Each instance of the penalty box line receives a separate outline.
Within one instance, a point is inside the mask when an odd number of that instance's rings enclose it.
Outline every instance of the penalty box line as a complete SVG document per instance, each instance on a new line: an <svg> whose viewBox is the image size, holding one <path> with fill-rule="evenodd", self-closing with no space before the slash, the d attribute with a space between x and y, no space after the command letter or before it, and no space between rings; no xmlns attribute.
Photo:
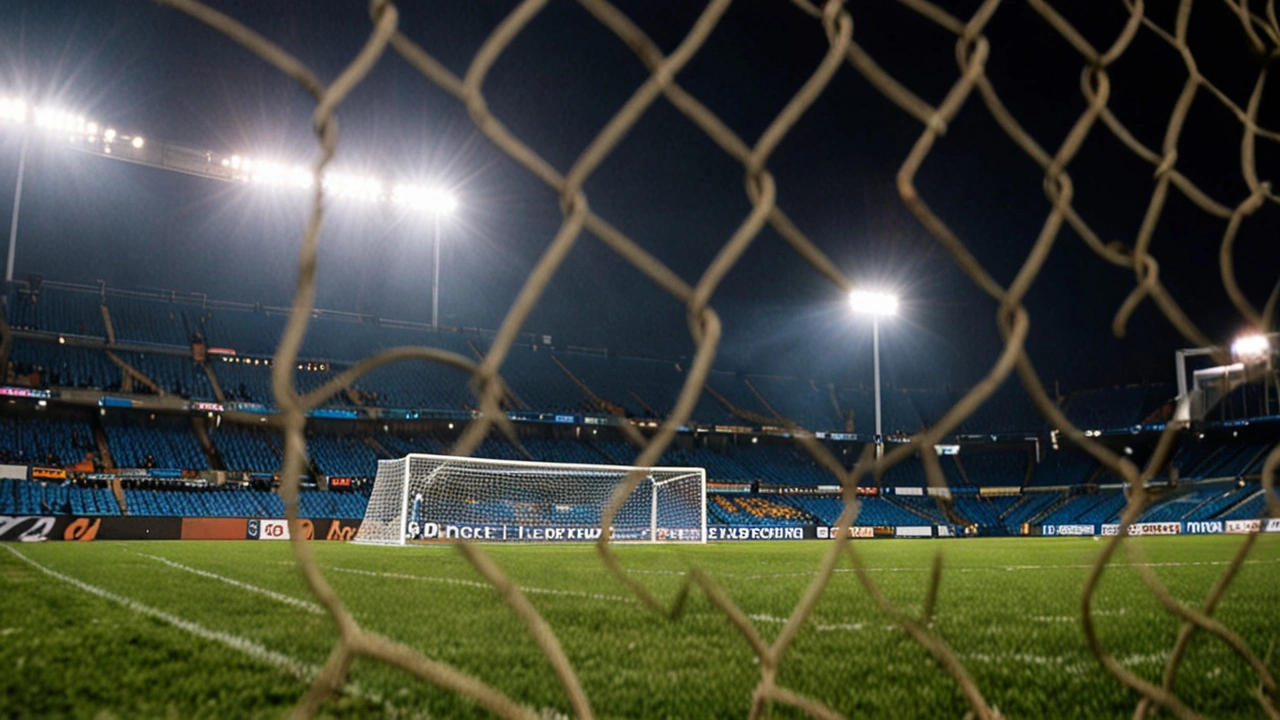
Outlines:
<svg viewBox="0 0 1280 720"><path fill-rule="evenodd" d="M479 589L496 590L495 586L490 583L466 579L418 575L340 567L328 567L329 571L375 577L437 583ZM518 586L520 591L529 595L545 595L633 604L637 602L635 598L619 595L547 588Z"/></svg>
<svg viewBox="0 0 1280 720"><path fill-rule="evenodd" d="M196 568L158 556L127 550L126 552L158 562L173 568L194 574L203 577L219 581L240 589L267 597L281 603L289 605L317 615L325 615L325 610L316 603L294 597L232 578Z"/></svg>

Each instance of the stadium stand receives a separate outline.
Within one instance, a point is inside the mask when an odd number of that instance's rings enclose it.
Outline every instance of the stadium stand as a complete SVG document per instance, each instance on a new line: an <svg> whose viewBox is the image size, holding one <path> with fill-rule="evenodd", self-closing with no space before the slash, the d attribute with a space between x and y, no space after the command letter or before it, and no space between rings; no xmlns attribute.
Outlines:
<svg viewBox="0 0 1280 720"><path fill-rule="evenodd" d="M76 463L88 456L93 457L93 429L86 421L63 421L35 418L0 418L0 462L20 464L26 463L54 467L62 467Z"/></svg>
<svg viewBox="0 0 1280 720"><path fill-rule="evenodd" d="M725 525L759 525L782 526L810 524L819 520L815 515L795 505L786 503L780 498L764 496L744 496L712 495L708 502L708 522L715 521Z"/></svg>
<svg viewBox="0 0 1280 720"><path fill-rule="evenodd" d="M83 487L68 483L52 483L7 479L0 479L0 514L27 515L71 514L86 515L120 515L119 503L107 488Z"/></svg>
<svg viewBox="0 0 1280 720"><path fill-rule="evenodd" d="M98 295L86 292L71 292L52 289L47 286L42 290L35 293L14 289L9 295L9 322L15 329L39 331L56 334L84 336L104 338L106 334Z"/></svg>
<svg viewBox="0 0 1280 720"><path fill-rule="evenodd" d="M565 352L556 354L557 359L598 397L621 410L627 417L646 418L659 418L666 415L677 396L684 378L679 366L671 362L591 354L584 352Z"/></svg>
<svg viewBox="0 0 1280 720"><path fill-rule="evenodd" d="M1218 517L1225 520L1245 520L1258 518L1264 510L1267 503L1265 493L1260 485L1251 483L1239 494L1245 496L1236 504L1228 509Z"/></svg>
<svg viewBox="0 0 1280 720"><path fill-rule="evenodd" d="M189 354L185 357L165 354L143 353L124 351L114 353L123 361L157 384L164 392L196 400L209 401L215 400L215 394L203 368L192 360Z"/></svg>
<svg viewBox="0 0 1280 720"><path fill-rule="evenodd" d="M378 454L359 437L345 436L313 435L308 438L308 451L311 459L322 474L334 476L367 477L375 474Z"/></svg>
<svg viewBox="0 0 1280 720"><path fill-rule="evenodd" d="M15 286L8 293L8 320L18 332L5 381L16 388L87 389L143 396L147 403L183 399L273 405L270 358L285 321L283 310L168 293L137 293L46 284L37 294ZM221 517L279 517L280 498L266 486L172 484L184 474L207 470L255 478L277 472L281 458L280 438L268 429L223 423L161 403L164 412L96 406L0 418L0 462L105 470L144 468L167 480L151 484L127 480L119 497L101 481L44 482L7 479L0 486L0 512L101 514L140 513ZM690 424L661 458L661 464L706 467L709 481L735 486L733 494L714 494L713 518L736 524L834 523L843 505L835 495L813 493L836 479L788 439L743 430L757 419L789 418L813 430L860 434L860 440L825 441L847 469L858 457L874 424L873 391L804 379L714 370ZM920 461L915 457L889 470L879 482L886 495L864 497L859 525L976 525L985 532L1020 532L1023 524L1113 523L1125 500L1117 480L1080 452L1046 449L1039 462L1030 438L994 435L1035 435L1048 448L1045 426L1012 380L956 430L984 437L939 460L954 499L941 508L933 497L895 493L927 485ZM358 492L303 491L303 516L361 518L370 478L380 457L446 452L460 430L445 423L466 422L475 403L468 374L436 363L410 362L375 370L328 404L328 418L354 416L357 406L406 412L322 423L309 431L310 477L356 477ZM514 346L502 369L512 391L508 410L567 415L592 414L657 419L667 414L687 375L679 362L614 356L605 351L555 347L532 337ZM1264 505L1257 477L1275 436L1263 430L1239 436L1184 437L1144 522L1255 518ZM372 351L403 345L428 345L474 359L486 348L488 335L479 331L436 331L420 325L317 310L293 374L298 389L312 390ZM591 464L630 464L637 451L606 425L520 424L518 445L493 435L477 449L480 457ZM1086 428L1121 431L1130 443L1138 424L1167 409L1168 385L1075 391L1063 402L1067 415ZM884 388L884 430L891 440L936 422L960 396L961 390ZM977 488L1005 488L1011 495L977 496ZM1233 417L1255 399L1242 390ZM128 379L119 362L146 377ZM531 511L508 503L512 518ZM215 349L202 367L202 347Z"/></svg>
<svg viewBox="0 0 1280 720"><path fill-rule="evenodd" d="M155 300L116 295L108 297L105 304L110 317L116 341L175 346L181 346L189 342L190 334L186 330L181 306L171 302L166 304Z"/></svg>
<svg viewBox="0 0 1280 720"><path fill-rule="evenodd" d="M538 351L537 346L519 346L512 348L503 366L503 373L511 391L525 409L556 413L580 413L591 409L590 404L582 391L556 363L549 350Z"/></svg>
<svg viewBox="0 0 1280 720"><path fill-rule="evenodd" d="M116 467L125 468L146 468L203 470L209 467L207 459L189 423L185 419L146 423L137 422L132 419L104 424L108 446Z"/></svg>
<svg viewBox="0 0 1280 720"><path fill-rule="evenodd" d="M1000 452L968 452L952 457L953 462L962 467L968 484L979 487L1009 486L1018 487L1022 486L1026 480L1028 453L1024 450Z"/></svg>
<svg viewBox="0 0 1280 720"><path fill-rule="evenodd" d="M275 434L251 427L240 427L229 424L209 434L217 450L226 470L266 473L278 472L283 456L283 451Z"/></svg>
<svg viewBox="0 0 1280 720"><path fill-rule="evenodd" d="M59 387L96 388L111 390L119 389L121 381L121 370L113 364L102 349L20 339L15 341L11 352L12 374L16 376L31 376L31 380L17 384L40 388Z"/></svg>

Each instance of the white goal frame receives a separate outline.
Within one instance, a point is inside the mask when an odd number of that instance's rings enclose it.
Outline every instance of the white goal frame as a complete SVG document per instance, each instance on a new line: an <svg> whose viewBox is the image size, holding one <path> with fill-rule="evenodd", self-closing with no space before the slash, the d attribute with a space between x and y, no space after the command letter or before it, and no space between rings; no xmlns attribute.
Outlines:
<svg viewBox="0 0 1280 720"><path fill-rule="evenodd" d="M534 542L597 541L603 531L600 519L615 489L633 472L645 473L645 478L618 508L630 507L632 513L643 504L647 505L647 526L630 523L621 528L616 516L608 538L614 543L707 542L706 468L662 466L646 467L614 465L523 461L414 453L400 458L378 461L378 470L363 521L352 542L365 544L404 545L413 540L460 540ZM559 494L545 504L594 513L594 522L487 519L470 518L453 521L432 515L448 498L432 497L432 492L460 491L447 483L471 471L481 481L470 486L476 490L489 489L484 482L494 479L527 477L542 480L541 490ZM697 519L674 526L659 522L665 488L682 491L686 502L696 492L696 510L689 504L682 509L691 520L693 512ZM572 496L574 475L587 482L578 488L587 488L594 497L586 503ZM421 470L424 465L430 468L422 477L414 478L414 468ZM411 497L420 498L411 516ZM452 471L443 482L436 479L446 470ZM559 476L571 480L560 485Z"/></svg>

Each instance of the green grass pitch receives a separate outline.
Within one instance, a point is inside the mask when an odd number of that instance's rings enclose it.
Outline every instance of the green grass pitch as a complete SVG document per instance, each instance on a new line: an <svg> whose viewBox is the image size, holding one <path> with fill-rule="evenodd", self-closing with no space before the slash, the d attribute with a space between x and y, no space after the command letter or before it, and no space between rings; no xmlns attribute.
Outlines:
<svg viewBox="0 0 1280 720"><path fill-rule="evenodd" d="M333 626L311 601L283 542L10 543L0 548L0 717L167 718L279 717L303 693L305 672L323 663L336 638ZM946 561L934 626L967 666L989 701L1008 717L1130 717L1137 697L1104 672L1088 652L1079 624L1080 587L1102 544L1088 539L1031 538L934 541L864 541L858 545L886 595L914 614L922 604L931 556L940 549ZM683 618L670 622L644 610L603 569L592 545L487 546L556 631L599 717L738 717L746 715L759 671L747 643L702 594L695 590ZM517 619L455 550L445 546L384 548L314 542L317 560L362 624L475 675L551 718L569 710L551 669ZM960 717L966 711L957 689L925 652L877 611L845 563L782 663L779 682L853 717ZM766 639L774 638L803 591L827 545L815 541L617 548L626 565L661 596L672 595L685 568L701 567L749 614ZM1178 623L1160 608L1121 554L1105 575L1095 603L1102 640L1124 664L1157 684ZM484 717L480 708L383 665L357 660L350 693L325 705L324 715L340 717ZM1211 717L1260 717L1256 675L1220 641L1199 634L1183 666L1175 689L1193 707ZM1280 634L1280 537L1263 537L1216 615L1262 656ZM1182 601L1198 606L1242 537L1140 538L1158 572ZM797 717L798 712L775 705L771 717Z"/></svg>

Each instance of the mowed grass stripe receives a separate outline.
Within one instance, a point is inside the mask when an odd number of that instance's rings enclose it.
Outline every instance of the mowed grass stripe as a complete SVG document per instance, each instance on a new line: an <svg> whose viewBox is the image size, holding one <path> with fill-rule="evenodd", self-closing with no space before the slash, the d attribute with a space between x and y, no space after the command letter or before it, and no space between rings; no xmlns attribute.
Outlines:
<svg viewBox="0 0 1280 720"><path fill-rule="evenodd" d="M1103 546L1092 541L1016 538L938 541L878 541L858 544L867 564L883 571L875 581L907 614L920 612L932 552L942 550L946 562L934 625L992 700L1008 717L1129 717L1137 699L1096 664L1079 630L1080 591L1090 560ZM603 567L592 546L486 546L485 550L519 586L552 591L529 596L557 633L600 717L716 717L745 715L760 670L742 637L700 591L692 592L682 618L669 622L636 604ZM311 546L325 574L364 625L482 679L532 707L563 713L569 709L552 671L509 608L458 553L317 543ZM71 575L172 613L317 665L332 646L332 623L231 584L165 567L134 554L145 551L196 569L299 598L306 592L284 544L253 542L43 544L22 551ZM927 717L964 714L956 688L921 649L874 607L856 579L845 573L834 578L781 665L781 682L850 716ZM767 638L774 636L801 596L827 544L801 543L617 548L625 566L663 597L672 597L685 569L696 566L718 581ZM1179 623L1155 602L1127 561L1108 569L1093 605L1104 643L1115 657L1156 683ZM1256 716L1259 711L1250 694L1258 679L1221 643L1202 633L1192 646L1176 689L1193 707L1212 717ZM1280 631L1272 575L1280 554L1280 537L1260 538L1252 563L1244 568L1217 615L1261 653ZM1176 596L1189 605L1199 604L1241 538L1136 538ZM474 706L376 663L360 662L352 674L365 690L438 717L484 717ZM126 668L134 649L122 647L116 664Z"/></svg>
<svg viewBox="0 0 1280 720"><path fill-rule="evenodd" d="M199 638L220 644L249 656L258 661L303 679L310 679L318 673L318 667L265 647L249 639L228 633L207 628L194 622L61 573L37 562L10 545L4 545L6 550L42 573L90 594L117 604L139 614L153 618Z"/></svg>

